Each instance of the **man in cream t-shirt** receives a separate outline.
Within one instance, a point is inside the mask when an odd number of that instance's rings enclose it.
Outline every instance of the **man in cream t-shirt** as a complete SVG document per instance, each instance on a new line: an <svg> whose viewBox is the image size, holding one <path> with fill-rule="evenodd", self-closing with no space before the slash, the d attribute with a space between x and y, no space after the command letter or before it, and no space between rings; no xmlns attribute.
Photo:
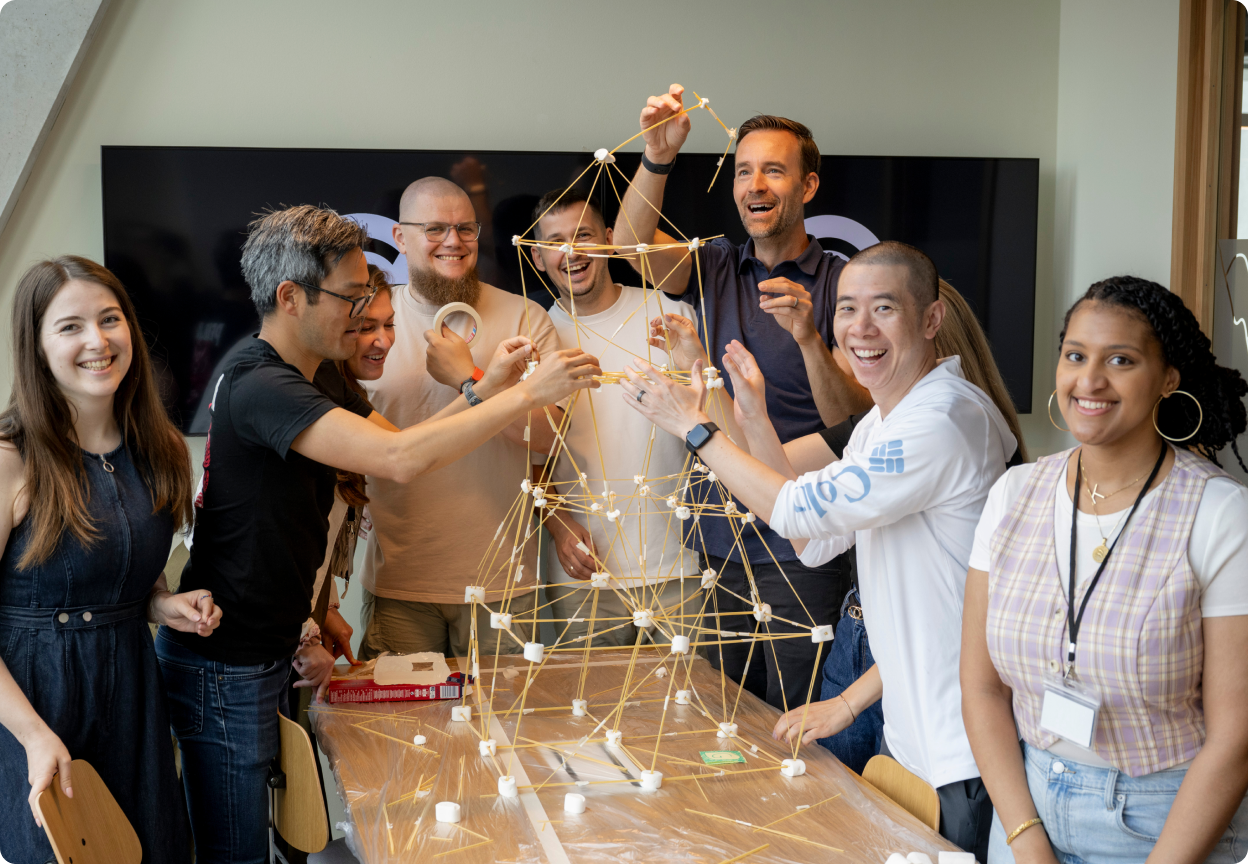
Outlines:
<svg viewBox="0 0 1248 864"><path fill-rule="evenodd" d="M618 520L610 522L605 512L588 515L555 510L544 520L555 547L544 561L553 618L570 619L555 625L562 643L590 633L590 617L626 619L639 609L650 609L660 620L645 637L664 644L679 633L697 641L692 627L701 611L702 594L696 559L680 542L680 524L664 500L679 490L674 476L683 469L688 454L680 441L655 429L654 425L623 403L619 388L609 385L577 400L566 435L567 453L552 450L554 492L584 496L580 473L594 495L601 495L604 481L620 496ZM534 246L532 259L560 294L549 314L564 348L580 347L599 358L603 370L620 370L635 356L652 356L656 364L668 361L664 348L650 345L650 321L660 314L659 293L612 282L606 259ZM562 244L610 244L611 234L597 208L581 192L557 190L546 195L535 207L536 239ZM633 624L615 621L593 622L592 645L632 645L639 634ZM661 312L693 318L690 305L662 298ZM594 589L589 580L594 572L610 573L609 588ZM623 500L648 486L646 500ZM651 479L639 487L633 480L638 474Z"/></svg>
<svg viewBox="0 0 1248 864"><path fill-rule="evenodd" d="M473 606L464 602L467 585L485 586L488 610L502 611L506 590L512 594L506 610L514 615L513 633L521 640L532 639L533 626L522 621L533 614L537 581L536 536L515 555L522 567L517 576L511 557L513 540L497 555L487 556L503 523L518 518L512 511L530 470L531 452L548 452L554 435L544 416L535 410L527 444L523 419L455 462L406 484L368 477L369 512L374 528L367 541L362 573L364 634L359 657L369 659L384 651L403 653L430 651L467 657ZM381 379L365 383L374 408L401 429L432 416L461 395L461 382L473 380L475 364L483 369L501 341L517 336L528 336L541 357L559 350L558 338L546 312L534 302L480 282L476 270L480 226L466 192L446 179L430 177L412 183L402 197L394 241L408 259L410 284L393 288L395 339ZM490 627L488 615L478 606L478 633L481 655L519 652L517 641ZM451 302L465 302L476 310L483 322L473 337L474 322L461 312L449 317L445 332L431 332L437 310ZM547 406L556 422L563 416L560 408ZM462 337L472 337L466 349Z"/></svg>

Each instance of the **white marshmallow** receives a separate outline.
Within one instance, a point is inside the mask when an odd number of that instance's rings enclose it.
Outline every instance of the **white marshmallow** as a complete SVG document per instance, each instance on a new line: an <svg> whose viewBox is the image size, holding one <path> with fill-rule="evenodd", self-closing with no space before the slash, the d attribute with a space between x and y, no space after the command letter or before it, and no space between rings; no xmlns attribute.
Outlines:
<svg viewBox="0 0 1248 864"><path fill-rule="evenodd" d="M812 627L811 633L811 641L817 643L831 641L834 639L834 633L832 625L820 625Z"/></svg>
<svg viewBox="0 0 1248 864"><path fill-rule="evenodd" d="M703 244L699 237L695 237L688 245L689 251L693 252L697 250Z"/></svg>
<svg viewBox="0 0 1248 864"><path fill-rule="evenodd" d="M650 487L647 485L642 485L638 491L638 495L642 497L647 497L650 493Z"/></svg>
<svg viewBox="0 0 1248 864"><path fill-rule="evenodd" d="M538 498L534 500L534 506L537 508L545 508L547 505L547 498Z"/></svg>
<svg viewBox="0 0 1248 864"><path fill-rule="evenodd" d="M892 853L887 860L885 864L909 864L905 856L899 853Z"/></svg>
<svg viewBox="0 0 1248 864"><path fill-rule="evenodd" d="M485 603L485 588L481 586L466 586L464 603L468 604L473 603Z"/></svg>
<svg viewBox="0 0 1248 864"><path fill-rule="evenodd" d="M969 852L962 852L940 851L938 854L938 864L975 864L974 854Z"/></svg>
<svg viewBox="0 0 1248 864"><path fill-rule="evenodd" d="M600 148L595 151L594 156L595 160L601 162L605 161L608 155L610 155L607 148Z"/></svg>
<svg viewBox="0 0 1248 864"><path fill-rule="evenodd" d="M640 486L644 483L644 475L640 474L636 474L633 478L635 485Z"/></svg>
<svg viewBox="0 0 1248 864"><path fill-rule="evenodd" d="M676 635L672 637L671 648L671 654L688 654L690 649L690 638L686 635Z"/></svg>
<svg viewBox="0 0 1248 864"><path fill-rule="evenodd" d="M600 512L603 510L603 506L599 503L595 502L590 505L590 512Z"/></svg>
<svg viewBox="0 0 1248 864"><path fill-rule="evenodd" d="M644 254L648 249L648 244L641 243L635 246L635 251L640 254Z"/></svg>
<svg viewBox="0 0 1248 864"><path fill-rule="evenodd" d="M514 798L518 797L517 784L514 776L507 775L499 776L498 785L499 795L508 798Z"/></svg>
<svg viewBox="0 0 1248 864"><path fill-rule="evenodd" d="M490 612L490 628L495 629L505 630L510 629L512 622L512 616L510 613Z"/></svg>
<svg viewBox="0 0 1248 864"><path fill-rule="evenodd" d="M747 512L742 515L742 518L745 523L752 523L756 521L756 516L751 512Z"/></svg>
<svg viewBox="0 0 1248 864"><path fill-rule="evenodd" d="M783 776L790 777L796 777L805 774L806 768L804 761L800 759L786 759L782 761L781 772Z"/></svg>
<svg viewBox="0 0 1248 864"><path fill-rule="evenodd" d="M661 771L643 770L641 776L642 789L645 791L654 791L661 788L663 775Z"/></svg>
<svg viewBox="0 0 1248 864"><path fill-rule="evenodd" d="M930 856L923 852L913 851L907 855L907 861L911 864L933 864Z"/></svg>
<svg viewBox="0 0 1248 864"><path fill-rule="evenodd" d="M634 611L632 616L634 626L639 628L648 629L653 626L653 615L650 609L639 609Z"/></svg>
<svg viewBox="0 0 1248 864"><path fill-rule="evenodd" d="M483 757L493 756L497 754L497 745L495 739L486 739L479 742L479 754Z"/></svg>
<svg viewBox="0 0 1248 864"><path fill-rule="evenodd" d="M619 747L622 740L622 732L618 730L609 730L606 732L607 742L607 746Z"/></svg>
<svg viewBox="0 0 1248 864"><path fill-rule="evenodd" d="M471 721L472 717L472 710L471 706L463 705L452 706L451 717L452 721L460 721L464 722Z"/></svg>
<svg viewBox="0 0 1248 864"><path fill-rule="evenodd" d="M717 572L709 568L702 571L701 587L704 589L708 588L715 583L717 576Z"/></svg>
<svg viewBox="0 0 1248 864"><path fill-rule="evenodd" d="M614 522L618 519L620 515L620 511L618 509L614 509L607 512L607 518L609 522Z"/></svg>
<svg viewBox="0 0 1248 864"><path fill-rule="evenodd" d="M731 738L736 736L738 731L738 724L725 722L720 722L717 734L717 738Z"/></svg>
<svg viewBox="0 0 1248 864"><path fill-rule="evenodd" d="M461 819L461 808L459 804L455 802L445 801L443 802L438 802L435 807L435 818L437 822L446 823L458 823Z"/></svg>
<svg viewBox="0 0 1248 864"><path fill-rule="evenodd" d="M606 572L596 572L591 575L590 583L592 588L599 589L604 589L609 587L610 574Z"/></svg>
<svg viewBox="0 0 1248 864"><path fill-rule="evenodd" d="M422 746L426 744L427 740L426 736L422 735L415 735L413 738L413 743L417 746Z"/></svg>
<svg viewBox="0 0 1248 864"><path fill-rule="evenodd" d="M758 622L770 622L773 618L771 605L764 603L760 605L756 603L753 607L753 615Z"/></svg>
<svg viewBox="0 0 1248 864"><path fill-rule="evenodd" d="M718 479L716 472L710 471L707 475L707 480L712 483L716 482ZM728 510L726 509L725 513L731 513L735 511L735 505L732 505L732 502L729 502L729 506L733 506L733 510Z"/></svg>
<svg viewBox="0 0 1248 864"><path fill-rule="evenodd" d="M737 508L735 502L729 500L725 505L725 514L732 515L737 513ZM714 476L712 473L712 477Z"/></svg>
<svg viewBox="0 0 1248 864"><path fill-rule="evenodd" d="M523 655L527 661L540 663L544 659L544 644L536 642L528 642L524 644Z"/></svg>
<svg viewBox="0 0 1248 864"><path fill-rule="evenodd" d="M687 690L676 690L676 704L681 705L689 705L691 701L691 691Z"/></svg>
<svg viewBox="0 0 1248 864"><path fill-rule="evenodd" d="M531 491L532 487L530 480L526 478L526 479L522 481L520 486L522 493L527 494Z"/></svg>
<svg viewBox="0 0 1248 864"><path fill-rule="evenodd" d="M574 699L572 703L572 712L573 716L582 717L587 715L587 700L581 699Z"/></svg>
<svg viewBox="0 0 1248 864"><path fill-rule="evenodd" d="M670 496L666 499L666 503L669 509L676 509L678 505L678 501L674 495Z"/></svg>
<svg viewBox="0 0 1248 864"><path fill-rule="evenodd" d="M688 520L692 514L689 507L680 506L675 509L675 514L678 519L682 521Z"/></svg>
<svg viewBox="0 0 1248 864"><path fill-rule="evenodd" d="M579 814L584 813L586 806L586 800L584 795L575 792L565 794L564 808L564 812L572 814Z"/></svg>

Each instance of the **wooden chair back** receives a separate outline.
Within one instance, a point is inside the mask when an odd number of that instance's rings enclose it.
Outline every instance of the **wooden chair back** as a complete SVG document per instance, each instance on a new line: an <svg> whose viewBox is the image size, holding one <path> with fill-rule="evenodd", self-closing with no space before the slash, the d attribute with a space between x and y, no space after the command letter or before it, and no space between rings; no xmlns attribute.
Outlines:
<svg viewBox="0 0 1248 864"><path fill-rule="evenodd" d="M316 758L309 735L299 724L279 714L280 744L279 764L286 777L286 786L275 790L273 819L275 828L288 844L304 852L313 853L324 849L328 841L328 822Z"/></svg>
<svg viewBox="0 0 1248 864"><path fill-rule="evenodd" d="M885 755L876 755L870 759L864 769L862 777L894 802L934 830L938 830L940 819L940 801L935 789L919 777L906 769L894 759Z"/></svg>
<svg viewBox="0 0 1248 864"><path fill-rule="evenodd" d="M143 857L142 847L136 833L104 782L92 766L84 760L72 760L70 773L73 798L65 797L58 778L38 797L37 804L44 829L59 864L140 864Z"/></svg>

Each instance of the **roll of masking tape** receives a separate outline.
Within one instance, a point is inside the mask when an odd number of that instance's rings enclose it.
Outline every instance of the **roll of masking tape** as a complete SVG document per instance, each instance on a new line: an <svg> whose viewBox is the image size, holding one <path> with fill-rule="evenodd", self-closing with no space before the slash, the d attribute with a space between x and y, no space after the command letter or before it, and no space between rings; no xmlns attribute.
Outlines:
<svg viewBox="0 0 1248 864"><path fill-rule="evenodd" d="M483 325L482 319L477 311L467 303L459 302L452 302L441 307L435 315L432 329L440 334L442 326L446 318L455 313L463 313L469 315L474 321L474 326L465 339L466 343L471 343Z"/></svg>

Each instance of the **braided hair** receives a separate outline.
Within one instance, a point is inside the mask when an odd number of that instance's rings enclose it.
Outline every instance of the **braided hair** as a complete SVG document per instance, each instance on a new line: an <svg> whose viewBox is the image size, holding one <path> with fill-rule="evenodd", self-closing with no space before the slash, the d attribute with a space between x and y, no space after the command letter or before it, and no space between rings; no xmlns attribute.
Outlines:
<svg viewBox="0 0 1248 864"><path fill-rule="evenodd" d="M1215 454L1229 444L1241 467L1248 471L1238 450L1236 439L1248 426L1248 416L1243 399L1248 393L1248 384L1238 370L1218 365L1208 337L1201 331L1196 318L1179 297L1157 283L1133 276L1117 276L1093 284L1066 314L1059 341L1063 342L1073 313L1086 301L1096 301L1129 310L1147 322L1166 362L1180 373L1180 387L1199 401L1204 416L1196 435L1182 443L1219 465ZM1163 398L1157 411L1157 427L1172 438L1181 437L1197 426L1202 414L1189 398Z"/></svg>

